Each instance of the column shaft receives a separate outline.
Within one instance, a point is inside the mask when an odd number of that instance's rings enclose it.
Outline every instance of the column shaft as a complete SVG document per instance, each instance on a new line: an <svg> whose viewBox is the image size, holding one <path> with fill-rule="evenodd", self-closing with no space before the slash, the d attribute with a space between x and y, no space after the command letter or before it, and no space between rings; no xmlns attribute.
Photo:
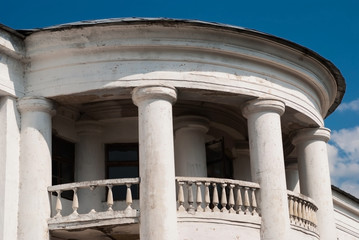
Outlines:
<svg viewBox="0 0 359 240"><path fill-rule="evenodd" d="M285 170L286 176L287 189L296 193L300 193L299 175L298 171L298 167L296 163L293 163L288 166L287 166Z"/></svg>
<svg viewBox="0 0 359 240"><path fill-rule="evenodd" d="M253 180L260 184L259 199L259 204L261 211L262 218L261 229L261 240L287 240L289 236L289 230L290 226L285 175L282 139L281 130L280 117L284 110L284 104L276 100L263 100L259 99L248 103L243 110L248 122L248 126L251 166L251 172Z"/></svg>
<svg viewBox="0 0 359 240"><path fill-rule="evenodd" d="M141 180L140 191L140 238L150 240L165 240L178 238L177 227L175 181L174 157L173 134L172 105L176 98L176 92L174 88L150 86L137 88L133 91L133 101L138 107L139 126L140 176Z"/></svg>
<svg viewBox="0 0 359 240"><path fill-rule="evenodd" d="M206 118L197 116L183 116L176 118L175 125L177 129L175 132L175 165L176 175L179 176L204 177L207 177L207 166L206 157L205 138L205 134L208 130L209 121Z"/></svg>
<svg viewBox="0 0 359 240"><path fill-rule="evenodd" d="M234 179L248 181L252 181L250 159L249 146L247 141L241 141L236 144L237 145L232 151L235 158L233 161L233 175Z"/></svg>
<svg viewBox="0 0 359 240"><path fill-rule="evenodd" d="M105 179L105 170L104 149L103 144L101 141L101 126L96 121L88 120L80 120L76 125L79 141L76 145L75 175L75 180L80 181L101 180ZM78 211L80 213L87 213L93 209L96 211L103 211L102 203L105 199L105 188L97 188L92 191L88 189L79 189L78 192L79 201L80 205Z"/></svg>
<svg viewBox="0 0 359 240"><path fill-rule="evenodd" d="M325 128L311 128L298 131L292 142L297 146L298 162L298 166L300 183L301 193L313 199L317 205L318 209L317 213L318 229L321 239L332 240L337 240L336 229L334 218L333 202L332 197L330 175L329 170L327 150L327 142L330 137L330 130Z"/></svg>
<svg viewBox="0 0 359 240"><path fill-rule="evenodd" d="M49 196L46 188L51 185L52 180L51 177L51 140L52 132L51 115L52 105L50 101L39 97L25 97L18 102L18 107L21 113L20 158L20 187L18 239L21 240L35 239L40 240L49 240L49 234L47 220L50 216L50 207Z"/></svg>

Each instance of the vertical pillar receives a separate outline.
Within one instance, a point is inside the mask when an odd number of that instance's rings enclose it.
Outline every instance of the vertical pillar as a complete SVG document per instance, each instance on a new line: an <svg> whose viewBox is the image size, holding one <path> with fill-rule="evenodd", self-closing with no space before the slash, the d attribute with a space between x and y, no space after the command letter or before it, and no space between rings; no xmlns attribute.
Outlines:
<svg viewBox="0 0 359 240"><path fill-rule="evenodd" d="M138 107L139 129L139 153L140 160L139 164L141 181L140 190L140 207L141 211L140 220L140 238L150 240L165 240L178 238L177 227L175 180L174 157L173 134L172 103L176 101L177 94L175 89L171 87L161 86L147 86L135 88L132 94L133 101Z"/></svg>
<svg viewBox="0 0 359 240"><path fill-rule="evenodd" d="M289 230L290 226L284 165L283 147L282 140L280 116L284 113L285 107L284 103L278 100L266 99L257 99L247 103L243 109L243 114L247 119L250 151L251 169L251 174L254 181L260 184L259 199L259 205L261 209L262 220L261 225L261 240L285 240L289 239Z"/></svg>
<svg viewBox="0 0 359 240"><path fill-rule="evenodd" d="M301 193L311 198L316 202L318 209L317 213L318 229L321 239L332 240L337 239L335 222L334 219L334 215L329 168L327 150L327 142L330 138L330 130L326 128L306 128L298 131L293 139L293 144L296 145L297 151L299 175Z"/></svg>
<svg viewBox="0 0 359 240"><path fill-rule="evenodd" d="M9 96L0 97L0 173L0 239L17 239L18 212L19 190L19 157L20 151L19 147L20 131L20 117L16 107L16 99Z"/></svg>
<svg viewBox="0 0 359 240"><path fill-rule="evenodd" d="M233 175L234 179L248 181L252 181L251 173L250 160L249 145L247 141L239 141L233 149L232 151L235 158L233 161Z"/></svg>
<svg viewBox="0 0 359 240"><path fill-rule="evenodd" d="M182 116L175 119L175 171L177 176L205 177L207 177L206 148L205 147L205 133L208 131L209 123L208 119L198 116Z"/></svg>
<svg viewBox="0 0 359 240"><path fill-rule="evenodd" d="M100 180L105 179L105 170L104 149L103 144L101 141L101 126L96 121L90 120L81 120L76 123L76 128L79 140L76 145L75 168L75 178L77 182L81 181ZM87 213L91 210L102 211L102 203L105 199L105 188L100 187L93 190L85 189L79 189L78 193L79 205L78 213Z"/></svg>
<svg viewBox="0 0 359 240"><path fill-rule="evenodd" d="M51 145L52 127L51 118L53 106L50 100L40 97L24 97L18 101L18 108L21 114L20 154L20 182L19 215L18 236L18 240L26 240L30 239L45 240L49 240L49 234L47 220L50 216L50 207L49 196L46 188L51 185Z"/></svg>
<svg viewBox="0 0 359 240"><path fill-rule="evenodd" d="M298 170L298 164L296 163L291 163L287 165L285 169L286 177L287 189L296 193L300 193L299 175Z"/></svg>

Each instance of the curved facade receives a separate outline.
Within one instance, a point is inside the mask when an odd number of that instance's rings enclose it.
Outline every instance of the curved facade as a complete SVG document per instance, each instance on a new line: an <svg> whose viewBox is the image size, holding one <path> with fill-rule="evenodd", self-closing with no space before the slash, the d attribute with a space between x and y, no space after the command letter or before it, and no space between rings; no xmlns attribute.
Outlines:
<svg viewBox="0 0 359 240"><path fill-rule="evenodd" d="M2 27L1 63L0 74L1 117L5 123L1 130L7 144L2 145L5 166L2 178L9 182L2 186L8 194L3 198L4 216L15 211L18 215L11 218L11 226L0 230L10 239L111 239L209 239L221 237L228 239L336 239L336 235L326 145L330 131L324 127L323 119L339 106L345 90L345 82L338 69L330 62L310 50L291 42L266 34L238 27L195 21L163 19L115 19L76 23L35 30L17 31ZM5 206L14 201L19 204L7 210ZM7 190L18 186L20 191Z"/></svg>

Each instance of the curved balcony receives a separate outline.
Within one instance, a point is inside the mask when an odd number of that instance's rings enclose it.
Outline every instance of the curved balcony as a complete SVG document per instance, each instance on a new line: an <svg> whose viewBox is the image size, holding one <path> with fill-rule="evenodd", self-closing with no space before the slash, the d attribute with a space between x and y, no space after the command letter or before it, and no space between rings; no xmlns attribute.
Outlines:
<svg viewBox="0 0 359 240"><path fill-rule="evenodd" d="M59 238L69 237L79 239L88 239L89 235L96 234L100 237L109 234L126 236L126 239L139 239L139 227L138 227L140 212L138 200L133 200L132 186L139 186L140 178L125 178L123 179L116 179L80 182L52 186L48 187L52 205L52 215L48 222L52 235ZM260 190L260 186L256 183L229 179L192 177L176 177L177 199L177 217L180 239L203 239L207 234L210 238L213 230L219 227L227 229L228 238L246 236L253 236L248 239L260 239L260 228L261 224L260 207L257 203L257 194ZM319 239L316 227L316 214L317 208L313 200L301 194L288 191L288 202L292 232L292 236L298 236L302 239L314 239ZM98 211L92 210L86 213L78 213L82 206L88 204L92 199L80 199L78 193L81 189L92 193L98 188L107 189L106 200L100 203L102 210ZM114 201L113 189L123 185L125 189L125 201ZM62 197L67 190L73 193Z"/></svg>

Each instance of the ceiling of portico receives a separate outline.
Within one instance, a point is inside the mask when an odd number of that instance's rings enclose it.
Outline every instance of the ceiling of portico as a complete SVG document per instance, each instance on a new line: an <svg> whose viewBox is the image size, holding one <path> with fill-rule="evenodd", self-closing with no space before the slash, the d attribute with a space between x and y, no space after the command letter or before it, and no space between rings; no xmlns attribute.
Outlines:
<svg viewBox="0 0 359 240"><path fill-rule="evenodd" d="M217 135L221 132L225 132L232 140L248 140L247 127L247 120L242 116L241 107L248 100L253 99L252 97L230 93L209 91L194 89L178 89L178 94L177 101L174 105L173 111L174 117L186 115L198 115L208 118L211 122L209 134ZM119 118L132 117L137 117L137 107L132 103L131 96L132 88L123 88L119 89L112 89L90 92L67 96L60 96L53 99L60 105L66 107L77 113L75 120L84 119L91 119L103 122L108 122L115 121ZM297 129L316 126L315 122L305 115L286 106L286 110L281 119L283 136L284 141L290 138L290 134ZM287 144L287 155L291 152L291 146Z"/></svg>

